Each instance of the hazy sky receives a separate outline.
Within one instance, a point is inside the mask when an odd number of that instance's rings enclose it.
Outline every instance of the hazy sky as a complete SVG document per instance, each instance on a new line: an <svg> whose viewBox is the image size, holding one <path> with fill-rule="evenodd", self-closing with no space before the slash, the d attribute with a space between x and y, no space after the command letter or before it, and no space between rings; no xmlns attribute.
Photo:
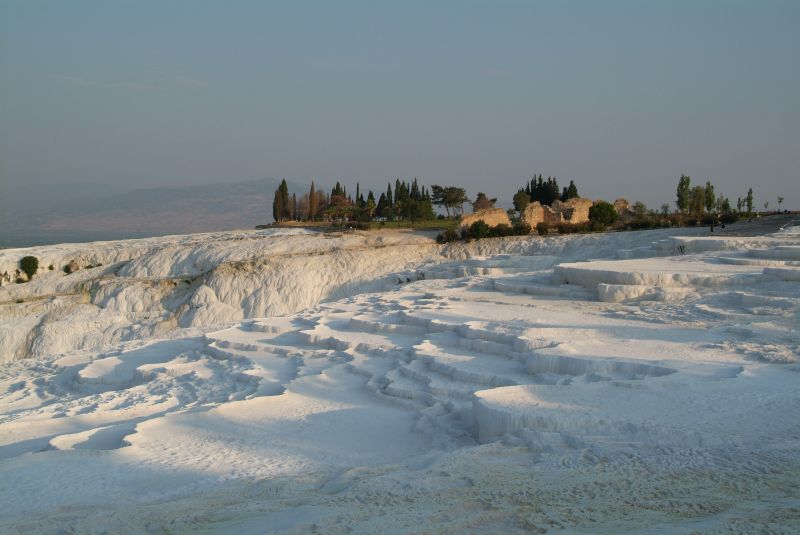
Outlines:
<svg viewBox="0 0 800 535"><path fill-rule="evenodd" d="M263 177L283 177L303 184L314 178L330 186L336 179L383 189L388 178L416 176L426 184L464 184L472 195L480 189L506 200L534 172L577 181L582 196L639 199L654 207L673 200L678 177L684 172L697 181L710 180L734 201L752 185L759 206L783 194L789 207L800 207L800 2L752 1L422 2L188 1L0 1L0 183L7 187L26 182L81 181L148 186L248 180Z"/></svg>

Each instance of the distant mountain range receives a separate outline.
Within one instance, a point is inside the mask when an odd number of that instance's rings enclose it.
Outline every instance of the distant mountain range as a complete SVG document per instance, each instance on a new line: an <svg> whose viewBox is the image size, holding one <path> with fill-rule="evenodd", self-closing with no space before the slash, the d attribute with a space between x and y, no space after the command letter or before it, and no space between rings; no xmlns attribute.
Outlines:
<svg viewBox="0 0 800 535"><path fill-rule="evenodd" d="M162 187L123 191L118 187L82 183L59 186L63 191L49 187L44 191L37 191L43 187L4 191L0 203L0 222L7 231L18 229L47 231L108 232L165 233L184 233L249 228L272 221L272 203L274 192L281 180L275 179L260 179L251 181L175 187ZM307 187L289 184L290 191L303 192Z"/></svg>

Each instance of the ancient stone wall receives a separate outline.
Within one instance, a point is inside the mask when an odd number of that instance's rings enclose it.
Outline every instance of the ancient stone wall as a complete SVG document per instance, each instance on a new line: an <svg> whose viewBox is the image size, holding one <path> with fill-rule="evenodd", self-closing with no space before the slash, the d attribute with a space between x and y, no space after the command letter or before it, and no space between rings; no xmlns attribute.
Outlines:
<svg viewBox="0 0 800 535"><path fill-rule="evenodd" d="M543 222L549 225L557 225L563 223L570 223L572 224L589 222L589 210L593 203L591 200L582 198L574 198L564 202L557 200L553 202L551 206L542 205L537 201L528 205L522 215L522 220L529 224L534 230L536 225Z"/></svg>
<svg viewBox="0 0 800 535"><path fill-rule="evenodd" d="M495 226L501 224L505 224L511 226L511 223L507 213L503 208L491 208L490 209L480 210L471 214L463 215L458 228L467 228L473 223L479 220L482 220L490 226Z"/></svg>
<svg viewBox="0 0 800 535"><path fill-rule="evenodd" d="M594 203L589 199L581 198L573 198L563 203L566 209L570 211L569 216L564 218L571 224L581 223L589 222L589 210Z"/></svg>

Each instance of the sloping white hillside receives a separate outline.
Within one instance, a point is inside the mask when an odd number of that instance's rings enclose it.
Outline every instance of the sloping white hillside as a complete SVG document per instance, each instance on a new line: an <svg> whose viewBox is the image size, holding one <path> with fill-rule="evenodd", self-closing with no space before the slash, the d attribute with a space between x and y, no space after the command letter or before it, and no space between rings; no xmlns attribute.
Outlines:
<svg viewBox="0 0 800 535"><path fill-rule="evenodd" d="M129 260L64 276L44 275L27 284L8 286L4 323L33 324L21 346L30 358L12 358L0 368L0 529L12 533L106 532L327 533L759 532L792 533L800 529L800 388L800 293L797 258L800 233L785 231L759 237L710 239L692 230L679 237L668 231L494 240L439 246L417 235L242 234L212 245L168 239Z"/></svg>
<svg viewBox="0 0 800 535"><path fill-rule="evenodd" d="M621 254L653 254L652 241L661 237L657 254L671 253L675 247L664 230L653 234L631 233L625 245L642 246L644 253L618 249L619 241L612 234L547 238L514 238L437 246L429 236L407 232L364 233L320 233L297 229L275 229L267 230L201 234L86 244L66 244L20 249L0 250L0 273L8 276L0 291L0 362L83 349L98 350L119 342L174 335L177 329L208 328L248 318L291 314L322 302L366 292L380 291L424 277L423 265L430 276L452 276L470 271L469 263L452 263L438 271L431 265L480 256L504 254L537 255L534 261L549 268L559 259L616 258ZM30 283L15 284L19 260L26 255L37 256L41 268ZM81 268L67 276L63 268L70 265Z"/></svg>

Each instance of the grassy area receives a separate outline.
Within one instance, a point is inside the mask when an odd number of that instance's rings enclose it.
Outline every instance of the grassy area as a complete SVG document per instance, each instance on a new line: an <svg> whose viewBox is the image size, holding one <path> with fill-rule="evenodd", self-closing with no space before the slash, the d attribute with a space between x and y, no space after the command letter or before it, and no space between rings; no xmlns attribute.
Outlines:
<svg viewBox="0 0 800 535"><path fill-rule="evenodd" d="M370 229L404 229L427 230L436 230L457 229L459 222L455 219L433 219L431 220L423 220L414 222L408 221L400 221L370 222Z"/></svg>

